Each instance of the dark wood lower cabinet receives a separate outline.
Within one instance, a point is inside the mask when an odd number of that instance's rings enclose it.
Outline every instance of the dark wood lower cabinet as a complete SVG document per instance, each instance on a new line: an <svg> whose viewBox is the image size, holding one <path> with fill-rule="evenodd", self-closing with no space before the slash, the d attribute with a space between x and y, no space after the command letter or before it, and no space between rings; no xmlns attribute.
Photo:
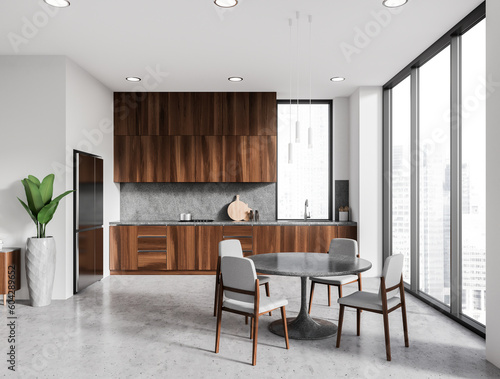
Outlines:
<svg viewBox="0 0 500 379"><path fill-rule="evenodd" d="M196 244L195 248L196 254L195 266L196 270L217 270L218 252L218 244L223 238L223 226L196 226Z"/></svg>
<svg viewBox="0 0 500 379"><path fill-rule="evenodd" d="M214 272L217 266L219 242L224 239L237 239L241 242L245 255L260 254L280 252L310 252L327 253L332 238L350 238L357 239L357 226L317 225L313 226L301 225L253 225L200 225L196 226L186 225L158 226L110 226L110 269L113 274L184 273L194 274Z"/></svg>

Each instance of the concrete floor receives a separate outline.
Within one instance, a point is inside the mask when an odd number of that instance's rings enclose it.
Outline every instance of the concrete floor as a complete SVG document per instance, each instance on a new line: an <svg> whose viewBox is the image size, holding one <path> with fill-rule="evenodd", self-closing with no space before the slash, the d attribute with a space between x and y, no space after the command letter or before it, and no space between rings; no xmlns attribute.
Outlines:
<svg viewBox="0 0 500 379"><path fill-rule="evenodd" d="M260 377L265 378L347 377L352 378L429 378L436 377L487 378L500 377L500 370L485 361L485 340L407 294L410 348L404 348L401 314L398 310L390 315L392 353L392 362L386 362L382 316L363 312L361 337L355 337L355 312L346 311L341 348L335 349L335 338L316 341L290 340L290 350L284 349L284 340L268 331L267 327L270 322L279 318L279 312L260 318L257 367L251 367L252 345L242 316L223 313L220 353L214 354L216 318L212 317L213 287L214 276L111 276L66 301L54 301L49 307L33 308L22 301L16 304L17 322L16 332L17 376L24 378L46 377L85 378L94 377L115 378L119 377L218 378ZM287 316L297 315L300 302L300 278L274 276L271 283L271 292L288 298ZM336 304L330 308L326 304L326 287L317 286L312 315L337 322L339 309ZM7 354L7 329L5 320L0 327L2 357ZM375 290L379 280L365 279L363 288ZM0 364L2 374L9 374L6 361L3 357ZM6 321L7 309L0 308Z"/></svg>

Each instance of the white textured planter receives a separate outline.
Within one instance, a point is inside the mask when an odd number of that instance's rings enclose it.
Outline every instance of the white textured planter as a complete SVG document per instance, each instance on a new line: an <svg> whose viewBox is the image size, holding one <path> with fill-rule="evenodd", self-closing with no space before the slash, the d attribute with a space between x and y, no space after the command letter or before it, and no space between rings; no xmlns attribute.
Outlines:
<svg viewBox="0 0 500 379"><path fill-rule="evenodd" d="M347 222L349 219L349 212L339 212L339 221L342 222Z"/></svg>
<svg viewBox="0 0 500 379"><path fill-rule="evenodd" d="M49 237L47 238L28 238L27 243L25 264L26 262L26 273L31 305L35 307L46 306L51 303L52 293L55 273L56 253L55 238Z"/></svg>

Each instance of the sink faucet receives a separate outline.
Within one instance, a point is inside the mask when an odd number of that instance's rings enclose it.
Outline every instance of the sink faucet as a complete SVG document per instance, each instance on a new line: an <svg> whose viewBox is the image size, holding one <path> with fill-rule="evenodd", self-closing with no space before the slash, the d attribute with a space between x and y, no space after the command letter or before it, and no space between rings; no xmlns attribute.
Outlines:
<svg viewBox="0 0 500 379"><path fill-rule="evenodd" d="M310 214L309 210L308 209L309 205L308 203L308 199L306 199L305 202L304 218L304 222L305 221L311 217Z"/></svg>

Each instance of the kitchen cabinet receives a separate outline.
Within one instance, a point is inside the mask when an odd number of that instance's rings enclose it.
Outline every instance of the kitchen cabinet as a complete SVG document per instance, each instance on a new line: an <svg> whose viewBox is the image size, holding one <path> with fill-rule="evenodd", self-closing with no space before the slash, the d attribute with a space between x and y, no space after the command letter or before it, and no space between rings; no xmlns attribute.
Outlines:
<svg viewBox="0 0 500 379"><path fill-rule="evenodd" d="M196 182L196 175L195 158L196 154L195 147L195 137L191 136L169 136L169 142L170 178L170 182Z"/></svg>
<svg viewBox="0 0 500 379"><path fill-rule="evenodd" d="M223 226L213 226L203 225L201 226L196 226L196 244L195 248L196 254L195 265L195 269L200 271L211 270L215 271L217 269L218 253L218 247L219 243L223 238Z"/></svg>
<svg viewBox="0 0 500 379"><path fill-rule="evenodd" d="M137 232L137 226L110 226L110 271L116 271L137 270L138 266Z"/></svg>
<svg viewBox="0 0 500 379"><path fill-rule="evenodd" d="M272 92L251 92L249 96L250 120L250 135L269 136L277 136L277 112L276 93Z"/></svg>
<svg viewBox="0 0 500 379"><path fill-rule="evenodd" d="M254 254L261 254L278 252L282 251L281 248L281 226L267 225L253 226L254 242Z"/></svg>
<svg viewBox="0 0 500 379"><path fill-rule="evenodd" d="M196 231L195 226L167 226L167 270L177 270L181 271L188 270L196 270L196 256L195 243Z"/></svg>
<svg viewBox="0 0 500 379"><path fill-rule="evenodd" d="M229 92L225 94L225 100L223 104L223 135L228 136L245 136L250 135L250 94L247 92Z"/></svg>
<svg viewBox="0 0 500 379"><path fill-rule="evenodd" d="M333 225L329 226L314 225L309 227L309 249L308 251L312 252L323 253L327 253L329 250L330 243L333 238L337 238L338 227Z"/></svg>
<svg viewBox="0 0 500 379"><path fill-rule="evenodd" d="M222 182L276 182L276 137L272 136L222 136L222 155L223 157Z"/></svg>
<svg viewBox="0 0 500 379"><path fill-rule="evenodd" d="M309 226L281 226L281 251L286 252L309 252Z"/></svg>
<svg viewBox="0 0 500 379"><path fill-rule="evenodd" d="M250 225L223 225L223 240L232 239L236 239L240 241L244 256L253 255L253 227Z"/></svg>
<svg viewBox="0 0 500 379"><path fill-rule="evenodd" d="M114 182L139 182L141 179L140 169L141 155L141 137L137 136L114 136Z"/></svg>
<svg viewBox="0 0 500 379"><path fill-rule="evenodd" d="M196 154L195 161L196 171L196 182L221 182L222 178L222 172L223 168L221 151L222 151L222 136L199 136L195 137L196 141L196 148L195 146Z"/></svg>
<svg viewBox="0 0 500 379"><path fill-rule="evenodd" d="M340 238L348 238L357 240L357 226L338 226L338 233L337 237Z"/></svg>
<svg viewBox="0 0 500 379"><path fill-rule="evenodd" d="M140 147L140 160L135 163L140 166L140 182L166 182L170 181L170 137L164 136L143 136L139 138L141 142Z"/></svg>

